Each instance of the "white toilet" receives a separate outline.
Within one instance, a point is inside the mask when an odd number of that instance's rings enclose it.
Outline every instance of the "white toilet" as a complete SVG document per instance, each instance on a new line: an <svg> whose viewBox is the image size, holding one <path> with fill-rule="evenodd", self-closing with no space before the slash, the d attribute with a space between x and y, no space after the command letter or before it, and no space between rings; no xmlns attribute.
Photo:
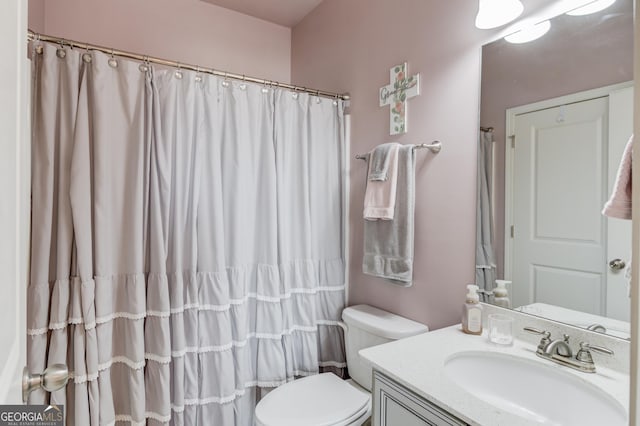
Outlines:
<svg viewBox="0 0 640 426"><path fill-rule="evenodd" d="M346 381L331 373L325 373L307 377L290 382L277 388L268 394L257 404L255 413L257 426L360 426L371 416L371 401L372 369L359 357L358 350L427 332L427 326L367 305L357 305L343 309L342 318L346 325L345 335L347 364L351 379Z"/></svg>

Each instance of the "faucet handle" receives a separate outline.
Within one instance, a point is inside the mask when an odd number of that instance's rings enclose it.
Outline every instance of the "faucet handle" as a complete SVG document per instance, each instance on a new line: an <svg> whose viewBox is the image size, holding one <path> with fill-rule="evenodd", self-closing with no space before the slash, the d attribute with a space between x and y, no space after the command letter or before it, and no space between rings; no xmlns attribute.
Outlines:
<svg viewBox="0 0 640 426"><path fill-rule="evenodd" d="M550 332L543 330L538 329L533 327L528 326L523 328L523 330L533 334L543 335L543 339L549 339L550 337Z"/></svg>
<svg viewBox="0 0 640 426"><path fill-rule="evenodd" d="M593 350L597 352L609 355L614 355L614 351L611 350L607 348L595 345L590 344L586 342L581 342L580 345L580 350L578 354L582 351L590 352L589 351L589 350Z"/></svg>
<svg viewBox="0 0 640 426"><path fill-rule="evenodd" d="M522 329L528 332L534 334L542 335L542 338L538 344L536 352L539 354L543 354L551 343L550 335L549 331L542 330L532 327L527 326Z"/></svg>
<svg viewBox="0 0 640 426"><path fill-rule="evenodd" d="M592 356L590 351L592 350L600 353L610 355L614 355L613 351L607 348L590 344L586 342L580 342L580 349L576 355L576 360L589 364L594 364Z"/></svg>

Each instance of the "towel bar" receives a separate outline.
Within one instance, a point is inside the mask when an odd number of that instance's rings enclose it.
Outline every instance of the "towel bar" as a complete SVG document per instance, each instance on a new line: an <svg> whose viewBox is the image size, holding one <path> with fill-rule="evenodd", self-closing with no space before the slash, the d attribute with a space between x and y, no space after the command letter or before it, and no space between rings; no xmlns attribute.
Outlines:
<svg viewBox="0 0 640 426"><path fill-rule="evenodd" d="M429 150L434 153L438 153L442 150L442 145L440 141L435 141L430 144L426 144L426 143L414 145L413 149L421 149L425 148ZM366 160L367 158L367 154L359 154L354 157L357 159Z"/></svg>

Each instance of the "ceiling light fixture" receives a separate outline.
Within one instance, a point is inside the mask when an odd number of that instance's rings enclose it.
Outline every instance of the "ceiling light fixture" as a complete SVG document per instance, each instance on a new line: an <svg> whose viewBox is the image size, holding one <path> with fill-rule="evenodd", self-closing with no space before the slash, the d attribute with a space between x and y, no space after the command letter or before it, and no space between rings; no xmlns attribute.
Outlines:
<svg viewBox="0 0 640 426"><path fill-rule="evenodd" d="M581 6L566 13L568 15L575 16L579 16L586 15L598 12L607 8L613 4L617 0L597 0L593 1L589 1Z"/></svg>
<svg viewBox="0 0 640 426"><path fill-rule="evenodd" d="M524 7L520 0L479 0L479 7L475 22L475 26L480 29L489 29L499 27L512 21L522 14Z"/></svg>
<svg viewBox="0 0 640 426"><path fill-rule="evenodd" d="M549 20L545 20L534 25L523 29L516 32L505 37L504 38L507 42L515 44L520 44L529 42L537 39L541 37L549 31L551 24Z"/></svg>

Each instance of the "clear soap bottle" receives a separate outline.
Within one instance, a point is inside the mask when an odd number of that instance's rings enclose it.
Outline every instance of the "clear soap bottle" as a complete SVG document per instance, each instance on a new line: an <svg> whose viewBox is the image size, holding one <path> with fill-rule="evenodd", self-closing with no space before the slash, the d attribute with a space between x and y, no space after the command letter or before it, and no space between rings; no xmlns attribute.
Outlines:
<svg viewBox="0 0 640 426"><path fill-rule="evenodd" d="M479 302L478 286L471 284L467 286L466 302L463 306L462 325L462 330L468 334L478 335L482 334L482 307Z"/></svg>

